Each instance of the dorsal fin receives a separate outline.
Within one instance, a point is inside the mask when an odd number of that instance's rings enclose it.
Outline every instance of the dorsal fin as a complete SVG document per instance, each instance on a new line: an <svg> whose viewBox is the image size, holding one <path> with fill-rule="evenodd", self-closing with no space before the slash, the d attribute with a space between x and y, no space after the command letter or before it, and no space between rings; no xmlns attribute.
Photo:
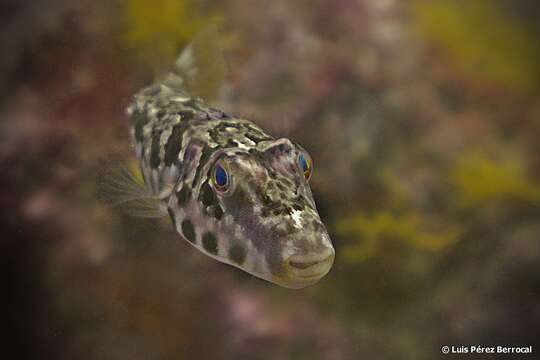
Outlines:
<svg viewBox="0 0 540 360"><path fill-rule="evenodd" d="M219 34L217 28L213 27L208 27L195 36L193 40L181 53L177 59L172 72L166 78L163 83L167 86L176 90L184 91L194 96L209 100L216 98L223 83L227 72L226 64L220 44Z"/></svg>

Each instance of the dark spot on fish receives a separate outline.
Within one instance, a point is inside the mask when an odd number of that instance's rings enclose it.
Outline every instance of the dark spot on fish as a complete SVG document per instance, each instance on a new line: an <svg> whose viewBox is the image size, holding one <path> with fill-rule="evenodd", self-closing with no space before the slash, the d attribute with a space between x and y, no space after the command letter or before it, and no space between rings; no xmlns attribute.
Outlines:
<svg viewBox="0 0 540 360"><path fill-rule="evenodd" d="M176 221L175 216L171 208L168 207L167 210L172 222L175 229L176 231Z"/></svg>
<svg viewBox="0 0 540 360"><path fill-rule="evenodd" d="M174 126L172 132L167 141L165 148L165 156L164 161L166 166L170 166L175 160L179 160L178 155L180 152L182 144L182 136L186 128L186 123L181 123Z"/></svg>
<svg viewBox="0 0 540 360"><path fill-rule="evenodd" d="M272 201L268 195L267 195L265 191L261 191L259 195L260 198L262 203L265 207L269 207L272 205Z"/></svg>
<svg viewBox="0 0 540 360"><path fill-rule="evenodd" d="M214 192L207 181L206 181L201 188L199 196L199 200L206 206L209 206L216 205L218 201L216 196Z"/></svg>
<svg viewBox="0 0 540 360"><path fill-rule="evenodd" d="M209 130L208 133L213 142L214 142L218 143L219 141L220 136L216 128L213 128Z"/></svg>
<svg viewBox="0 0 540 360"><path fill-rule="evenodd" d="M274 275L281 275L285 270L283 262L282 253L280 248L278 244L280 242L272 242L266 254L266 258L267 262L270 272Z"/></svg>
<svg viewBox="0 0 540 360"><path fill-rule="evenodd" d="M250 133L259 137L262 139L266 140L270 140L273 139L269 136L263 133L264 132L260 129L251 124L247 123L245 126L250 132Z"/></svg>
<svg viewBox="0 0 540 360"><path fill-rule="evenodd" d="M224 212L221 206L217 205L215 208L214 212L214 216L217 220L221 220L224 214Z"/></svg>
<svg viewBox="0 0 540 360"><path fill-rule="evenodd" d="M195 230L193 225L189 219L186 219L182 222L181 227L182 233L185 238L189 241L193 243L197 242L196 241L196 237Z"/></svg>
<svg viewBox="0 0 540 360"><path fill-rule="evenodd" d="M283 204L277 201L273 201L265 192L261 192L259 196L260 200L263 205L263 207L269 210L278 210L282 211L283 209Z"/></svg>
<svg viewBox="0 0 540 360"><path fill-rule="evenodd" d="M228 119L232 117L231 116L224 112L221 112L220 114L220 118L224 119Z"/></svg>
<svg viewBox="0 0 540 360"><path fill-rule="evenodd" d="M186 204L189 200L191 196L191 190L187 184L183 184L182 188L177 193L176 192L178 205L182 206Z"/></svg>
<svg viewBox="0 0 540 360"><path fill-rule="evenodd" d="M203 235L202 242L204 249L210 253L215 254L217 254L217 240L215 236L212 232L208 232Z"/></svg>
<svg viewBox="0 0 540 360"><path fill-rule="evenodd" d="M150 166L153 168L158 168L160 163L159 153L160 151L160 140L161 132L156 132L153 134L152 141L151 149Z"/></svg>
<svg viewBox="0 0 540 360"><path fill-rule="evenodd" d="M304 209L304 207L298 203L294 203L296 204L293 204L293 208L296 210L300 211Z"/></svg>
<svg viewBox="0 0 540 360"><path fill-rule="evenodd" d="M196 187L195 186L200 179L201 175L201 172L206 163L212 154L213 154L214 150L205 145L202 150L201 156L199 160L198 166L197 166L194 178L192 183L192 187Z"/></svg>
<svg viewBox="0 0 540 360"><path fill-rule="evenodd" d="M137 142L142 142L143 136L143 128L148 122L148 120L144 114L139 110L134 110L134 111L131 117L132 123L134 127L135 131L135 138Z"/></svg>
<svg viewBox="0 0 540 360"><path fill-rule="evenodd" d="M227 121L223 121L219 123L216 126L209 130L208 134L213 141L218 143L223 142L219 140L226 138L231 135L227 132L227 128L231 128L240 129L239 125L233 122Z"/></svg>
<svg viewBox="0 0 540 360"><path fill-rule="evenodd" d="M246 253L245 249L242 245L238 244L233 244L229 250L228 257L229 255L229 259L238 265L242 265L244 262L246 257Z"/></svg>
<svg viewBox="0 0 540 360"><path fill-rule="evenodd" d="M241 127L241 125L235 122L227 121L226 122L222 122L222 123L218 125L218 129L221 131L226 129L228 127L237 128L235 129L240 129Z"/></svg>
<svg viewBox="0 0 540 360"><path fill-rule="evenodd" d="M181 116L182 121L188 121L194 118L194 112L190 111L185 111L179 111L177 114Z"/></svg>
<svg viewBox="0 0 540 360"><path fill-rule="evenodd" d="M270 138L256 134L251 133L247 133L243 135L245 136L245 137L257 144L258 143L261 141L267 140Z"/></svg>

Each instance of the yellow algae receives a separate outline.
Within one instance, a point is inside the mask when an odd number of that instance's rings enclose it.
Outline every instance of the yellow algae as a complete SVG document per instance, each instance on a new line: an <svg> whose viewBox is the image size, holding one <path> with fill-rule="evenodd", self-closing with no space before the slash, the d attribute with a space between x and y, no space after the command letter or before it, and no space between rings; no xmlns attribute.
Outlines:
<svg viewBox="0 0 540 360"><path fill-rule="evenodd" d="M498 201L515 199L537 204L540 203L540 186L529 180L526 176L524 167L518 159L509 156L505 158L494 160L479 152L466 153L456 160L451 170L450 180L456 190L456 200L459 206L471 208L480 206Z"/></svg>
<svg viewBox="0 0 540 360"><path fill-rule="evenodd" d="M122 41L127 47L138 51L140 55L148 61L159 62L157 65L173 63L174 59L178 54L180 48L186 44L199 32L207 26L215 26L221 23L222 17L218 11L209 9L202 11L196 7L194 1L184 0L125 0L122 5L123 26Z"/></svg>
<svg viewBox="0 0 540 360"><path fill-rule="evenodd" d="M526 30L524 26L506 13L500 4L488 0L460 1L434 0L436 1L415 1L413 6L414 26L419 33L430 40L446 53L453 63L471 77L483 81L494 82L516 90L535 91L539 89L540 69L538 65L540 61L540 47L536 37Z"/></svg>
<svg viewBox="0 0 540 360"><path fill-rule="evenodd" d="M442 250L455 242L459 237L462 231L456 226L432 224L428 217L420 213L414 212L397 215L387 211L381 211L371 215L363 213L358 213L349 218L337 223L337 232L343 236L355 239L353 244L344 247L342 255L345 260L351 262L360 262L377 255L384 250L385 240L398 242L416 250L435 252Z"/></svg>

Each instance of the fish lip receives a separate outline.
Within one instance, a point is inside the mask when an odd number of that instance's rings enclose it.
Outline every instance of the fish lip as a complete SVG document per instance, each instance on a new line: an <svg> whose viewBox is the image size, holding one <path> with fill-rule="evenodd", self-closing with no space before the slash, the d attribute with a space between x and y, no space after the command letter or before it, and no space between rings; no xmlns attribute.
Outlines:
<svg viewBox="0 0 540 360"><path fill-rule="evenodd" d="M320 271L314 272L313 271L309 272L295 271L290 269L290 267L287 267L287 271L283 275L279 276L275 276L272 278L272 282L276 283L286 288L293 289L301 289L315 284L330 272L333 263L329 263L324 269L320 269Z"/></svg>
<svg viewBox="0 0 540 360"><path fill-rule="evenodd" d="M330 268L333 264L335 256L335 252L333 248L329 247L322 255L293 255L289 257L286 261L287 267L297 273L309 272L309 270Z"/></svg>
<svg viewBox="0 0 540 360"><path fill-rule="evenodd" d="M326 270L325 272L318 273L314 275L307 275L309 276L301 275L296 275L296 279L300 279L303 281L308 281L319 280L327 274Z"/></svg>
<svg viewBox="0 0 540 360"><path fill-rule="evenodd" d="M287 269L287 274L290 281L307 286L308 285L316 282L325 276L332 268L335 257L334 251L332 251L330 255L316 260L312 259L309 261L294 261L288 260L286 265ZM290 264L295 264L301 267L296 267Z"/></svg>
<svg viewBox="0 0 540 360"><path fill-rule="evenodd" d="M305 272L290 271L289 274L293 276L290 276L295 279L300 279L304 281L318 280L319 279L323 277L330 271L331 267L332 266L327 266L327 267L320 271L312 272L307 273Z"/></svg>
<svg viewBox="0 0 540 360"><path fill-rule="evenodd" d="M321 261L302 262L289 261L289 265L295 268L300 269L306 269L312 266L319 264ZM325 259L321 260L324 261L324 260Z"/></svg>
<svg viewBox="0 0 540 360"><path fill-rule="evenodd" d="M281 286L292 289L299 289L307 287L313 285L323 278L328 272L328 271L317 275L308 277L289 276L283 279L278 282Z"/></svg>

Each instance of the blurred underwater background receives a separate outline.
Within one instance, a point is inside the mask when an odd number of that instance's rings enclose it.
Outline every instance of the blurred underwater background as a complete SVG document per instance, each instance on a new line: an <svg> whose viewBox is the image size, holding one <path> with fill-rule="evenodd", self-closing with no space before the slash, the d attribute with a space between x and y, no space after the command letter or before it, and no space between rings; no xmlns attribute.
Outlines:
<svg viewBox="0 0 540 360"><path fill-rule="evenodd" d="M3 358L70 359L430 359L441 357L441 345L540 345L540 40L540 5L535 0L298 0L199 0L1 0L0 5L0 159L1 239L3 258L5 327L10 335ZM162 221L131 218L100 201L98 176L110 161L134 161L125 109L133 94L171 66L176 56L194 35L209 25L218 26L229 72L220 98L212 105L251 120L276 137L286 136L303 145L313 156L315 169L311 184L318 207L336 248L336 261L330 273L315 286L295 291L278 287L204 256L180 238L166 218Z"/></svg>

